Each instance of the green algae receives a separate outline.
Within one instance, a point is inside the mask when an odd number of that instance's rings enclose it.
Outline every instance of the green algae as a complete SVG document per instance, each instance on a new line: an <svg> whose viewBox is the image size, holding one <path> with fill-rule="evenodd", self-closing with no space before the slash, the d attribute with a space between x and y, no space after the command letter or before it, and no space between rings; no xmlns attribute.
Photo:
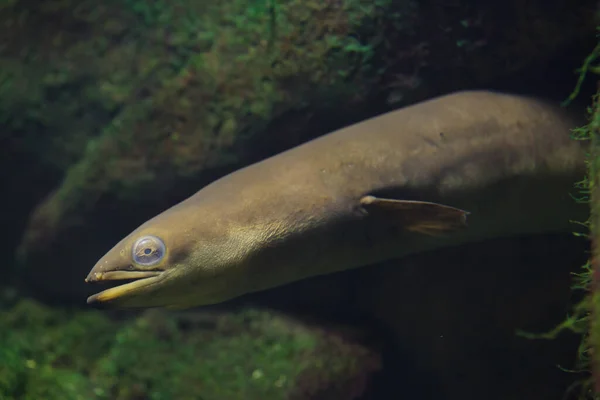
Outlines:
<svg viewBox="0 0 600 400"><path fill-rule="evenodd" d="M3 306L0 312L0 357L3 361L0 365L0 398L29 400L40 399L93 399L93 388L86 376L96 359L111 347L111 338L116 325L98 313L64 309L52 309L30 300L23 300L10 306Z"/></svg>
<svg viewBox="0 0 600 400"><path fill-rule="evenodd" d="M352 382L359 381L379 368L378 357L368 348L269 311L253 309L217 314L169 314L151 311L127 319L115 320L100 312L47 306L30 299L2 305L0 316L0 398L4 400L21 399L71 400L96 399L126 400L143 398L154 399L295 399L302 395L315 396L329 389L332 399L347 398L352 391L356 392Z"/></svg>

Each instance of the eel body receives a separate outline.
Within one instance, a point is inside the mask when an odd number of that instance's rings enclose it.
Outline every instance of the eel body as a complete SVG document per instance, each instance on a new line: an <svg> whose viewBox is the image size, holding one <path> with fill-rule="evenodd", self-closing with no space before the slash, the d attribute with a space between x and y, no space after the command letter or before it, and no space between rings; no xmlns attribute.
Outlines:
<svg viewBox="0 0 600 400"><path fill-rule="evenodd" d="M142 224L100 259L89 274L86 282L133 280L91 296L87 303L100 303L122 307L168 307L181 308L222 302L231 298L310 277L358 267L427 250L503 236L575 230L572 219L585 219L586 207L573 200L574 184L585 175L585 145L570 138L570 130L583 122L553 103L527 97L483 91L469 91L450 94L390 112L339 130L242 169L213 182L189 198Z"/></svg>

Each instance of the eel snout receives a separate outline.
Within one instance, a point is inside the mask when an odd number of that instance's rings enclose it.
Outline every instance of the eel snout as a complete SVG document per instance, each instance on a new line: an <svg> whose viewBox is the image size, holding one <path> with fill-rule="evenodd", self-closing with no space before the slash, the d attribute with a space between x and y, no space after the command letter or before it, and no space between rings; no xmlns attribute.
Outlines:
<svg viewBox="0 0 600 400"><path fill-rule="evenodd" d="M87 303L96 305L117 302L129 297L134 296L144 290L161 280L162 271L119 271L97 272L92 271L85 279L85 283L102 283L127 280L132 282L126 283L110 288L88 297Z"/></svg>

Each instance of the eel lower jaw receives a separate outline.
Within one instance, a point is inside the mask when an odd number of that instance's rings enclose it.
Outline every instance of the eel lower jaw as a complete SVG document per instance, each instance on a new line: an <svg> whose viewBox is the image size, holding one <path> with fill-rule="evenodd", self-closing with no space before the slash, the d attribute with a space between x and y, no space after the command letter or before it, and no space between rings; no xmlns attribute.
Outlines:
<svg viewBox="0 0 600 400"><path fill-rule="evenodd" d="M91 273L85 280L86 283L92 283L125 280L134 280L131 282L122 284L118 286L110 288L88 297L87 304L93 305L96 304L110 303L114 301L137 294L141 289L154 284L161 280L161 276L164 271L111 271L107 272L101 272Z"/></svg>

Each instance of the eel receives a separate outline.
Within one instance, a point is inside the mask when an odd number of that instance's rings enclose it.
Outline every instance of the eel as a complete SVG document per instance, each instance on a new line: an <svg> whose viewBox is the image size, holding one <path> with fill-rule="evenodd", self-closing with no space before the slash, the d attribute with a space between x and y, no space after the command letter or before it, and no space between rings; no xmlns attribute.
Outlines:
<svg viewBox="0 0 600 400"><path fill-rule="evenodd" d="M311 277L359 267L428 250L504 236L573 231L572 218L586 218L587 209L572 198L573 185L585 175L585 143L571 139L570 130L583 123L583 115L573 114L549 101L519 95L477 90L451 93L390 112L338 130L241 169L212 182L187 199L148 220L110 249L92 268L85 282L110 282L120 284L88 297L88 304L105 305L121 308L140 307L186 308L223 302L232 298Z"/></svg>

